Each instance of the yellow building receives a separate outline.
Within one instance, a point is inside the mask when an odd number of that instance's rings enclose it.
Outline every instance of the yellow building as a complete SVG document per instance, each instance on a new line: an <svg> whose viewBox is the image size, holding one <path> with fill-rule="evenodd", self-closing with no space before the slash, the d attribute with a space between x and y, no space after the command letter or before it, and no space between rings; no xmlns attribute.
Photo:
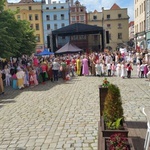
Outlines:
<svg viewBox="0 0 150 150"><path fill-rule="evenodd" d="M29 26L35 30L35 34L37 39L37 43L36 50L40 50L44 48L43 31L42 17L42 13L41 9L42 7L40 2L35 2L32 0L22 0L18 3L8 3L4 6L8 6L6 8L7 10L7 8L14 11L18 9L20 10L18 14L15 15L16 19L25 20L29 21L32 24Z"/></svg>
<svg viewBox="0 0 150 150"><path fill-rule="evenodd" d="M87 17L88 23L88 24L93 25L95 25L103 27L105 31L109 31L109 42L108 44L106 38L105 40L105 47L110 47L114 50L119 46L124 44L125 43L129 40L129 31L128 33L129 28L128 26L129 20L129 16L127 14L127 8L121 8L116 4L114 4L110 9L104 10L104 8L103 7L102 12L98 12L96 11L88 13Z"/></svg>
<svg viewBox="0 0 150 150"><path fill-rule="evenodd" d="M102 51L101 34L91 34L89 35L88 36L88 46L90 50L95 51ZM102 27L102 12L98 12L96 9L94 12L91 12L87 13L87 24L92 25L94 25Z"/></svg>

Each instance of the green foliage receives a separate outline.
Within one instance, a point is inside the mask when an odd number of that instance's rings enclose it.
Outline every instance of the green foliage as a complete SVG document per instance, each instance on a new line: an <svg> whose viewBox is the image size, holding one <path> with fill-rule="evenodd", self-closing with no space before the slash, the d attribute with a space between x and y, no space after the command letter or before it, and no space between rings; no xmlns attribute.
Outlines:
<svg viewBox="0 0 150 150"><path fill-rule="evenodd" d="M4 8L4 5L6 4L4 4L6 0L0 0L0 12L2 12Z"/></svg>
<svg viewBox="0 0 150 150"><path fill-rule="evenodd" d="M105 100L104 107L103 116L104 114L104 120L106 124L106 126L110 129L116 129L120 128L121 122L122 124L123 114L123 110L122 105L120 92L119 88L115 85L114 84L110 84L108 87L108 93Z"/></svg>
<svg viewBox="0 0 150 150"><path fill-rule="evenodd" d="M20 56L23 54L27 54L29 55L34 52L36 44L36 40L34 35L34 31L30 28L30 23L24 20L16 20L14 15L17 13L9 10L7 11L2 11L0 14L0 57L7 58L11 57L12 56Z"/></svg>

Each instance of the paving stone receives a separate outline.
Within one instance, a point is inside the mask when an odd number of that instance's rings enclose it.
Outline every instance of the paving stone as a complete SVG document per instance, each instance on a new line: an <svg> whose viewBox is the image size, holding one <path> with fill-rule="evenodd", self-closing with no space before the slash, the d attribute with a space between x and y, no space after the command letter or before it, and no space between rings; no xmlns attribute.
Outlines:
<svg viewBox="0 0 150 150"><path fill-rule="evenodd" d="M60 78L58 84L47 81L46 85L39 85L33 88L28 88L21 91L19 90L14 90L10 87L5 87L5 94L2 98L0 95L0 101L7 101L12 100L16 103L1 103L2 107L0 113L0 149L12 149L16 150L18 146L23 147L27 146L27 149L33 148L33 150L45 149L50 150L54 150L58 149L67 150L75 149L90 150L97 150L98 129L99 113L99 94L98 87L102 82L104 78L102 77L99 78L95 77L86 77L82 76L80 77L76 77L71 80L64 83ZM141 112L141 107L150 107L150 103L149 99L150 95L148 83L143 79L138 79L134 78L128 79L124 79L116 77L108 77L109 81L119 86L121 92L122 100L124 111L125 120L130 121L146 121L146 119ZM133 71L133 75L137 74Z"/></svg>

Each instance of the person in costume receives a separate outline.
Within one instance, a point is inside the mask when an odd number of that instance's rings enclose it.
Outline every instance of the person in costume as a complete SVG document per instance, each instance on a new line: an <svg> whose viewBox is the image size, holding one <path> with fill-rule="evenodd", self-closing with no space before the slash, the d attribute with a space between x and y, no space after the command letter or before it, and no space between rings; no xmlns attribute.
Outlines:
<svg viewBox="0 0 150 150"><path fill-rule="evenodd" d="M76 62L76 64L77 72L76 72L79 77L81 73L81 64L80 57L78 55Z"/></svg>

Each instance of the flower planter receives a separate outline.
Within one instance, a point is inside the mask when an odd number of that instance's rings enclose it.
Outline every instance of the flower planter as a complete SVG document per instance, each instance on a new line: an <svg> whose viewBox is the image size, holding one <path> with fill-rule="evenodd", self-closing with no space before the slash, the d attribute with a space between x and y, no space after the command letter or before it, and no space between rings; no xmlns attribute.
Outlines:
<svg viewBox="0 0 150 150"><path fill-rule="evenodd" d="M102 116L101 125L102 125L101 129L102 133L102 137L109 137L113 134L117 133L121 133L126 137L128 137L128 130L127 126L125 122L123 124L123 129L114 130L108 129L107 130L104 122L104 118Z"/></svg>
<svg viewBox="0 0 150 150"><path fill-rule="evenodd" d="M108 146L109 144L109 138L105 138L105 136L102 141L102 149L100 150L110 150ZM128 140L128 145L127 145L129 149L127 150L135 150L133 144L132 139L131 138L127 138Z"/></svg>
<svg viewBox="0 0 150 150"><path fill-rule="evenodd" d="M103 112L105 99L107 95L108 91L108 88L105 87L105 88L100 85L99 88L99 92L100 106L100 120L102 120L101 117L103 116ZM101 123L100 122L100 124L101 124Z"/></svg>

